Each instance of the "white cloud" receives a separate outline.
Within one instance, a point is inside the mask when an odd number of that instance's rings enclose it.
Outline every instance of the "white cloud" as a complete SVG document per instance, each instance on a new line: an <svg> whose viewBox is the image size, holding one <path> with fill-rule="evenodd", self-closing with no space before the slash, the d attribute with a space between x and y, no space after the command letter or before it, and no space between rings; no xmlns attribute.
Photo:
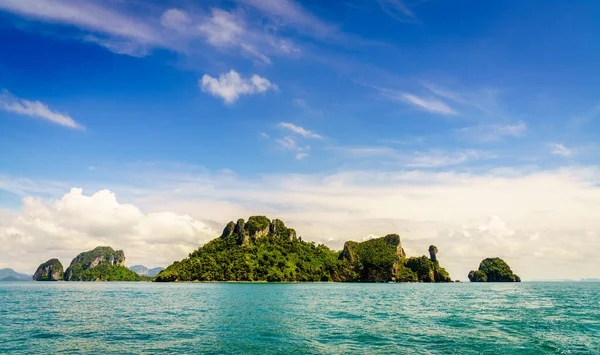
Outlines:
<svg viewBox="0 0 600 355"><path fill-rule="evenodd" d="M447 150L433 149L422 151L403 151L384 146L361 146L357 147L334 147L333 150L350 158L358 159L369 158L381 158L389 164L402 165L413 168L434 168L452 166L466 163L477 160L494 158L494 156L488 152L470 149L464 150Z"/></svg>
<svg viewBox="0 0 600 355"><path fill-rule="evenodd" d="M198 28L206 37L208 42L216 46L223 46L238 45L245 33L245 22L240 13L232 13L219 9L214 8L212 11L212 16L206 19L206 21L198 26Z"/></svg>
<svg viewBox="0 0 600 355"><path fill-rule="evenodd" d="M24 197L21 212L12 217L0 221L0 251L5 257L0 263L9 266L32 273L39 264L53 257L58 257L66 267L77 254L100 245L109 245L116 249L124 249L128 265L143 263L149 266L166 265L178 259L194 248L217 236L218 232L205 223L194 219L186 215L179 215L169 212L143 213L139 208L131 204L123 204L118 202L114 193L107 190L99 191L90 196L84 195L82 189L73 188L60 199L49 202L31 197Z"/></svg>
<svg viewBox="0 0 600 355"><path fill-rule="evenodd" d="M297 160L301 160L307 157L308 155L307 151L310 150L310 146L306 145L307 146L299 146L295 140L291 137L287 136L274 141L284 150L295 152L296 154L295 156Z"/></svg>
<svg viewBox="0 0 600 355"><path fill-rule="evenodd" d="M169 9L163 13L160 20L162 26L176 31L182 33L188 32L192 24L192 20L185 11L178 9Z"/></svg>
<svg viewBox="0 0 600 355"><path fill-rule="evenodd" d="M518 123L505 125L482 125L470 127L467 127L457 130L461 133L469 138L479 142L489 142L502 140L503 138L508 137L518 138L524 136L527 130L527 126L523 121Z"/></svg>
<svg viewBox="0 0 600 355"><path fill-rule="evenodd" d="M323 37L333 35L337 33L337 29L333 26L319 19L305 10L301 5L291 0L236 0L239 2L253 7L261 11L271 17L295 28L302 33L309 33L319 37Z"/></svg>
<svg viewBox="0 0 600 355"><path fill-rule="evenodd" d="M406 161L407 165L411 167L422 168L430 168L456 165L465 163L473 160L477 160L487 158L491 158L492 156L486 153L480 151L474 150L445 151L441 150L430 150L425 152L417 152Z"/></svg>
<svg viewBox="0 0 600 355"><path fill-rule="evenodd" d="M295 125L291 123L284 122L280 122L279 125L281 127L291 131L305 138L311 138L318 139L322 138L321 136L311 131L299 126Z"/></svg>
<svg viewBox="0 0 600 355"><path fill-rule="evenodd" d="M47 22L74 26L87 31L92 31L110 36L114 39L127 40L138 46L169 46L162 39L159 32L152 26L131 16L126 15L107 7L97 5L91 1L85 0L78 1L54 0L5 0L0 2L0 9L26 17ZM97 43L102 44L113 43L108 38ZM134 51L139 52L139 48Z"/></svg>
<svg viewBox="0 0 600 355"><path fill-rule="evenodd" d="M408 255L426 255L428 245L435 244L440 248L440 260L454 278L465 279L469 270L476 268L483 258L497 256L506 259L516 272L525 279L599 277L600 261L594 254L600 246L600 225L595 208L600 202L600 169L576 167L543 171L488 171L482 174L412 170L355 170L326 174L278 174L255 177L202 173L156 167L156 172L136 170L138 175L130 176L136 190L142 188L146 191L132 200L136 205L115 204L108 191L93 198L70 192L66 199L84 202L45 202L35 199L25 199L23 210L14 219L0 215L0 253L7 256L0 261L0 267L13 265L22 272L55 255L68 260L80 251L100 243L124 249L130 263L159 264L182 258L204 241L217 234L228 220L258 214L281 219L297 230L304 240L320 242L340 250L345 240L360 240L368 235L400 234ZM139 222L148 216L167 210L174 214L161 215L169 222ZM197 220L214 220L219 222L218 227L203 221L204 227L192 227ZM49 249L56 246L69 249L57 252ZM127 195L127 187L120 185L121 195Z"/></svg>
<svg viewBox="0 0 600 355"><path fill-rule="evenodd" d="M562 144L555 143L551 143L553 144L550 144L550 150L551 154L561 156L567 158L573 157L577 153L575 149L569 148Z"/></svg>
<svg viewBox="0 0 600 355"><path fill-rule="evenodd" d="M3 90L0 94L0 109L17 114L29 116L47 120L60 125L71 128L84 130L84 127L72 119L69 115L53 111L46 105L39 101L33 101L22 99L16 97L6 90Z"/></svg>
<svg viewBox="0 0 600 355"><path fill-rule="evenodd" d="M278 90L277 85L273 84L267 79L254 74L249 78L242 78L235 70L232 70L227 73L219 75L219 77L215 78L205 74L199 82L199 85L203 92L209 93L214 96L223 98L224 102L227 104L231 104L238 100L240 96L260 93L264 93L269 90Z"/></svg>
<svg viewBox="0 0 600 355"><path fill-rule="evenodd" d="M66 0L0 0L0 9L34 21L50 25L72 26L80 29L82 33L74 36L75 39L96 43L115 53L136 56L146 56L155 48L167 49L188 56L199 56L204 54L206 49L199 46L199 39L204 38L208 44L217 48L239 48L239 54L267 64L271 63L270 54L291 57L296 57L302 52L294 42L267 29L265 24L253 17L247 18L243 11L234 11L230 12L214 7L208 16L200 10L196 12L190 9L166 8L161 14L157 15L158 6L149 6L143 2L128 4L120 1L100 2L89 0L70 1Z"/></svg>
<svg viewBox="0 0 600 355"><path fill-rule="evenodd" d="M455 111L442 101L435 99L428 99L420 97L406 93L399 95L404 101L408 103L430 112L435 113L446 115L454 115L457 113Z"/></svg>

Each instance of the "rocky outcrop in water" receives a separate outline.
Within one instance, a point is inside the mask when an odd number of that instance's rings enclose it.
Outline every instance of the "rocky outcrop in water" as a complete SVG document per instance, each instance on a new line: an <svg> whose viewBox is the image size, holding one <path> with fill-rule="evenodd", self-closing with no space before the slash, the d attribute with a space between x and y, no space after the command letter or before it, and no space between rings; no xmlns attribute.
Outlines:
<svg viewBox="0 0 600 355"><path fill-rule="evenodd" d="M471 282L520 282L521 280L519 276L514 273L506 262L500 258L485 258L480 264L478 270L473 270L469 272L468 277Z"/></svg>
<svg viewBox="0 0 600 355"><path fill-rule="evenodd" d="M46 262L40 265L33 276L33 280L38 281L60 281L63 277L63 266L58 259L51 259Z"/></svg>
<svg viewBox="0 0 600 355"><path fill-rule="evenodd" d="M139 276L134 272L124 267L125 263L125 256L123 250L115 250L107 246L100 246L90 251L81 253L73 259L70 265L64 273L64 281L134 281L139 280Z"/></svg>

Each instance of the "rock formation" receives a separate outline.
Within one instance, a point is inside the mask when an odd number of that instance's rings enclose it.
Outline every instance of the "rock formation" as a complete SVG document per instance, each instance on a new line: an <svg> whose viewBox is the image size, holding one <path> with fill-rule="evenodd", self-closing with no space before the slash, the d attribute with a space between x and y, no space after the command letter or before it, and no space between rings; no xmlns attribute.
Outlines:
<svg viewBox="0 0 600 355"><path fill-rule="evenodd" d="M352 241L349 241L344 244L344 248L339 258L350 263L357 273L356 277L354 281L369 282L385 282L395 280L400 268L401 263L405 256L399 235L395 234L391 234L384 237L371 239L360 243Z"/></svg>
<svg viewBox="0 0 600 355"><path fill-rule="evenodd" d="M431 245L428 250L430 254L430 260L435 263L438 264L440 263L437 260L436 254L438 253L438 250L436 246L435 245Z"/></svg>
<svg viewBox="0 0 600 355"><path fill-rule="evenodd" d="M51 259L46 262L40 265L33 276L33 280L38 281L60 281L63 277L63 266L58 259Z"/></svg>
<svg viewBox="0 0 600 355"><path fill-rule="evenodd" d="M90 251L81 253L73 259L70 265L64 273L64 281L85 281L104 280L108 278L113 278L113 274L117 273L130 279L132 274L137 275L132 271L124 267L125 261L125 256L122 250L116 251L110 247L97 247ZM88 272L88 270L95 270Z"/></svg>
<svg viewBox="0 0 600 355"><path fill-rule="evenodd" d="M514 274L511 269L505 261L497 257L495 258L485 258L480 264L478 270L473 270L469 272L468 277L471 282L520 282L521 280L519 276Z"/></svg>
<svg viewBox="0 0 600 355"><path fill-rule="evenodd" d="M296 239L296 234L295 230L286 227L282 221L278 219L271 221L266 216L251 216L246 223L243 219L238 219L236 224L232 221L227 224L223 231L221 238L227 238L233 235L237 236L238 245L248 245L251 239L258 239L269 235L290 240Z"/></svg>
<svg viewBox="0 0 600 355"><path fill-rule="evenodd" d="M264 216L252 216L246 221L240 219L235 223L230 221L224 228L221 237L207 243L190 254L187 258L174 263L158 274L155 280L161 282L184 281L290 281L385 282L451 282L450 276L439 264L436 254L438 250L434 245L429 248L431 258L424 256L407 258L399 234L389 234L384 237L371 239L363 242L348 241L341 252L330 249L326 246L304 241L296 235L296 231L288 227L279 219L270 220Z"/></svg>

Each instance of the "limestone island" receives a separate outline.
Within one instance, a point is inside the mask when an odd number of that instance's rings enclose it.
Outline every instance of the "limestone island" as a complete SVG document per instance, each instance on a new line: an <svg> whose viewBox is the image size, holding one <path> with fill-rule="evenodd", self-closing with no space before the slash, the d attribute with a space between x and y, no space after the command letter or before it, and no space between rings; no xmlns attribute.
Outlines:
<svg viewBox="0 0 600 355"><path fill-rule="evenodd" d="M125 256L123 250L115 250L108 246L99 246L92 250L86 252L82 252L73 259L69 267L63 272L63 267L58 259L52 259L40 265L32 278L37 281L57 281L62 279L65 281L150 281L152 278L139 275L125 267Z"/></svg>
<svg viewBox="0 0 600 355"><path fill-rule="evenodd" d="M347 241L342 251L334 251L323 245L317 245L313 242L306 242L296 235L296 231L277 219L271 220L264 216L251 216L246 223L243 219L227 223L221 236L207 243L193 252L186 258L171 265L157 275L154 281L163 282L187 281L292 282L423 282L453 282L446 270L441 267L437 258L438 249L434 246L429 247L429 256L413 257L407 258L398 235L392 234L362 242Z"/></svg>
<svg viewBox="0 0 600 355"><path fill-rule="evenodd" d="M38 281L58 281L64 278L63 266L61 262L55 258L47 261L39 266L33 276L33 280Z"/></svg>
<svg viewBox="0 0 600 355"><path fill-rule="evenodd" d="M494 258L485 258L480 264L478 270L473 270L469 272L468 277L471 282L522 282L519 276L513 273L508 264L500 258L496 257Z"/></svg>

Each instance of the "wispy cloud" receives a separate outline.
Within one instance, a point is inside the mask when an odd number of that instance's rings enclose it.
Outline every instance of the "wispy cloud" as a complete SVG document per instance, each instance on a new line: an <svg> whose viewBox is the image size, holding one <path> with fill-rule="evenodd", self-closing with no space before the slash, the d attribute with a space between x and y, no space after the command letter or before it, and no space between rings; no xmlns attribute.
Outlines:
<svg viewBox="0 0 600 355"><path fill-rule="evenodd" d="M295 125L291 123L284 122L280 122L279 125L281 127L291 131L305 138L308 138L319 139L323 137L315 133L300 126Z"/></svg>
<svg viewBox="0 0 600 355"><path fill-rule="evenodd" d="M551 143L553 144L550 144L550 153L554 155L562 156L563 157L568 158L572 157L576 155L577 151L576 149L569 148L562 144L555 143Z"/></svg>
<svg viewBox="0 0 600 355"><path fill-rule="evenodd" d="M74 38L100 45L115 53L136 56L144 56L157 48L167 49L185 55L193 55L203 52L200 40L205 40L207 44L218 49L237 48L237 53L261 63L271 64L270 54L297 57L302 51L289 39L267 30L261 21L248 21L245 12L236 10L231 12L216 8L211 9L209 14L195 8L191 11L175 8L164 8L160 13L157 5L150 6L142 2L127 4L121 1L101 2L89 0L70 1L64 0L0 0L0 9L34 21L42 22L46 24L71 26L81 29L83 33Z"/></svg>
<svg viewBox="0 0 600 355"><path fill-rule="evenodd" d="M156 28L145 22L105 6L100 6L88 0L75 1L51 0L6 0L0 2L0 9L33 19L54 23L74 26L87 31L91 31L111 37L109 38L87 37L89 38L98 38L97 43L105 46L110 49L115 46L113 40L120 42L131 41L132 52L139 53L141 47L168 47L168 43L164 42ZM119 48L124 51L125 45Z"/></svg>
<svg viewBox="0 0 600 355"><path fill-rule="evenodd" d="M0 108L3 110L14 113L43 119L69 128L76 129L85 130L85 128L74 120L67 114L53 111L46 105L39 101L32 101L16 97L6 90L3 90L0 94Z"/></svg>
<svg viewBox="0 0 600 355"><path fill-rule="evenodd" d="M369 146L347 147L334 147L332 149L348 158L356 159L379 158L392 164L397 165L402 165L413 168L434 168L451 166L468 163L474 161L494 158L494 155L484 151L471 149L461 150L449 150L435 149L416 151L397 150L386 146Z"/></svg>
<svg viewBox="0 0 600 355"><path fill-rule="evenodd" d="M415 95L404 93L399 96L406 102L427 111L444 115L456 115L456 111L455 111L442 101L436 99L428 98L423 98Z"/></svg>
<svg viewBox="0 0 600 355"><path fill-rule="evenodd" d="M462 164L471 161L483 159L488 159L493 157L492 155L476 150L442 151L444 150L431 150L423 152L416 152L413 156L408 159L406 164L411 167L418 168L432 168L450 166Z"/></svg>
<svg viewBox="0 0 600 355"><path fill-rule="evenodd" d="M245 78L239 75L235 70L232 70L227 73L219 75L219 77L215 78L209 75L205 74L199 82L202 91L223 99L226 104L231 104L238 100L240 96L253 94L264 93L269 90L278 90L277 85L274 84L267 79L254 74L249 78Z"/></svg>
<svg viewBox="0 0 600 355"><path fill-rule="evenodd" d="M403 0L378 0L380 6L383 11L390 16L395 19L404 22L413 22L416 20L416 16L409 6L407 6Z"/></svg>
<svg viewBox="0 0 600 355"><path fill-rule="evenodd" d="M297 160L301 160L307 157L308 155L307 151L311 149L309 145L303 146L298 145L296 141L290 136L287 136L282 138L274 140L282 149L294 152Z"/></svg>
<svg viewBox="0 0 600 355"><path fill-rule="evenodd" d="M506 137L511 137L516 138L524 136L527 130L527 125L522 121L518 123L503 125L482 125L470 127L465 127L458 130L459 133L473 140L480 142L492 142L501 140Z"/></svg>
<svg viewBox="0 0 600 355"><path fill-rule="evenodd" d="M286 24L295 28L302 33L308 33L316 36L323 37L335 34L337 30L336 27L321 20L307 11L299 4L291 0L236 0L240 3L254 7L272 18L280 22L282 21Z"/></svg>

